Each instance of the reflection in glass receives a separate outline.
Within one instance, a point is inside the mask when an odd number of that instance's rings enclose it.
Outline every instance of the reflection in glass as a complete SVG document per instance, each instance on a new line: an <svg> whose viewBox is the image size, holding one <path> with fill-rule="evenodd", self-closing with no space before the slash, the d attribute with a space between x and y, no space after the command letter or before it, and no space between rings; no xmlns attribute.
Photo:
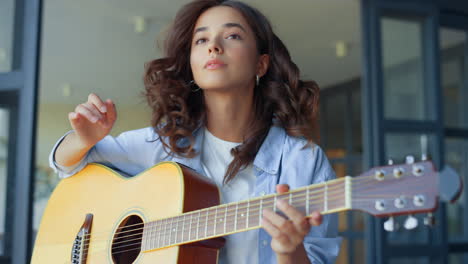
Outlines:
<svg viewBox="0 0 468 264"><path fill-rule="evenodd" d="M9 116L9 110L4 108L0 108L0 256L5 254L5 237L6 203L6 196L7 186L6 188L7 180L7 171L8 143Z"/></svg>
<svg viewBox="0 0 468 264"><path fill-rule="evenodd" d="M411 119L422 120L428 118L425 108L426 98L424 86L423 72L422 27L423 22L382 17L382 29L383 76L384 96L384 113L386 118L391 119Z"/></svg>
<svg viewBox="0 0 468 264"><path fill-rule="evenodd" d="M348 256L349 252L348 247L349 242L347 238L343 238L340 251L338 256L336 260L336 264L344 264L348 263Z"/></svg>
<svg viewBox="0 0 468 264"><path fill-rule="evenodd" d="M406 156L410 155L415 157L416 161L420 160L423 154L426 155L433 156L434 152L434 137L424 134L418 134L396 133L388 133L385 138L386 160L393 159L395 163L404 163Z"/></svg>
<svg viewBox="0 0 468 264"><path fill-rule="evenodd" d="M387 263L392 264L429 264L430 262L429 258L425 257L419 257L417 258L394 258L392 259ZM435 263L437 263L436 261Z"/></svg>
<svg viewBox="0 0 468 264"><path fill-rule="evenodd" d="M365 263L365 245L364 240L360 239L356 239L358 240L354 240L354 263Z"/></svg>
<svg viewBox="0 0 468 264"><path fill-rule="evenodd" d="M466 210L467 198L466 191L464 191L458 201L455 204L447 203L447 215L449 239L468 239L468 227L466 214L467 214ZM452 139L448 138L445 142L445 163L455 169L463 179L464 184L468 182L468 139Z"/></svg>
<svg viewBox="0 0 468 264"><path fill-rule="evenodd" d="M444 97L444 121L446 126L460 128L468 128L468 106L466 102L468 102L468 92L466 60L468 55L466 51L468 43L466 37L466 33L467 32L443 28L440 30L441 48L441 75Z"/></svg>
<svg viewBox="0 0 468 264"><path fill-rule="evenodd" d="M450 254L449 257L449 263L452 264L464 264L468 263L468 254Z"/></svg>
<svg viewBox="0 0 468 264"><path fill-rule="evenodd" d="M14 19L15 1L13 0L2 0L0 3L0 72L10 72L12 69L13 39Z"/></svg>

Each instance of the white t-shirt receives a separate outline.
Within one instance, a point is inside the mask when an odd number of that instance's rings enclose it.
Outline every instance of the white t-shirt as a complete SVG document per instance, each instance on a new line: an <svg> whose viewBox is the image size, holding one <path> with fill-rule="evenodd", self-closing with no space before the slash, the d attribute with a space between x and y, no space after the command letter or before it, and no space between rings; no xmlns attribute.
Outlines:
<svg viewBox="0 0 468 264"><path fill-rule="evenodd" d="M204 135L201 153L201 163L206 175L217 185L221 193L221 203L230 203L248 199L253 197L255 182L255 176L252 169L252 165L250 165L243 170L239 171L233 180L226 184L223 184L224 175L233 158L231 154L231 149L241 144L241 143L230 142L219 139L209 132L205 127ZM225 246L220 250L219 261L220 264L254 264L258 263L258 230L252 230L244 232L229 235L225 237L226 241Z"/></svg>

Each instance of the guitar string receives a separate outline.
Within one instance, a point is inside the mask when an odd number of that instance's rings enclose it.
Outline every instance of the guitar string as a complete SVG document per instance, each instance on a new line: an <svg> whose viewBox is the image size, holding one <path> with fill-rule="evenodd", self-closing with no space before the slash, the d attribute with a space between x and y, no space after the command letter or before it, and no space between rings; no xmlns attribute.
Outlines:
<svg viewBox="0 0 468 264"><path fill-rule="evenodd" d="M263 200L267 200L274 199L275 195L268 197L257 197L257 199L250 200L250 206L244 206L242 205L246 205L246 201L242 201L233 203L225 204L217 206L218 207L218 211L226 211L223 209L219 209L225 207L233 207L237 204L243 206L239 207L238 206L237 210L243 210L249 208L253 205L257 205L260 202L258 198L261 198ZM208 217L212 217L216 215L215 213L211 212L215 207L210 207L185 213L183 214L187 215L193 215L198 214L198 211L209 211L208 213ZM306 190L302 190L292 194L292 199L296 199L301 198L307 195ZM318 190L314 192L309 192L309 200L314 198L323 196L323 190ZM277 200L282 199L289 199L289 193L284 194L279 194L275 196L277 196ZM130 227L141 226L145 223L137 223L139 224L130 225L120 228L126 228ZM183 215L178 215L180 216L175 216L154 221L150 222L162 221L167 219L180 217ZM87 237L93 235L94 238L98 234L102 233L106 234L109 232L101 232L97 233L86 235ZM235 215L235 210L230 209L228 212L231 213L227 216L231 216ZM127 233L134 230L128 230L130 231L116 232L115 234ZM333 191L343 191L340 189L334 189L331 191L329 191L329 195ZM172 224L177 224L180 222L184 222L184 219L176 222L172 222ZM319 195L310 195L317 193ZM342 188L345 186L337 186ZM205 213L203 217L207 216ZM266 202L272 202L271 200Z"/></svg>
<svg viewBox="0 0 468 264"><path fill-rule="evenodd" d="M170 235L170 238L172 233L170 230L169 232L165 234L161 234L161 232L159 232L156 234L154 235L157 235L161 237L164 237L164 240L167 240L167 235ZM229 224L229 229L231 229L232 225L232 221L228 221L226 224L226 227L228 222ZM212 223L216 221L214 219L213 221L209 221L213 224L219 225L222 223ZM253 214L254 219L257 219L257 216L259 216L259 214ZM194 232L194 228L190 228L186 231L190 231L190 234L193 230ZM352 199L355 201L366 200L364 199ZM296 201L292 201L294 206L298 206L294 204ZM139 234L133 234L130 236L135 236ZM260 211L257 209L253 212L258 211ZM251 220L252 219L248 219L249 223ZM200 228L198 226L195 230L198 229ZM139 240L139 238L135 239L133 240ZM130 241L126 240L128 241L124 241L124 243ZM392 198L394 198L394 196L389 197ZM184 227L186 225L188 225L184 223ZM120 244L118 243L114 243L114 245L116 244ZM166 226L166 230L168 230L167 228ZM118 238L121 239L122 237ZM174 234L177 235L177 234L178 233ZM303 201L298 201L301 202ZM313 203L316 204L318 203Z"/></svg>
<svg viewBox="0 0 468 264"><path fill-rule="evenodd" d="M178 228L182 228L182 230L185 230L187 225L192 225L190 224L194 223L192 218L190 222L186 220L186 215L183 220L182 218L181 220L182 216L177 216L173 218L180 218L176 222L172 221L170 225L175 226ZM307 191L302 189L299 193L303 194L301 195L292 196L293 200L298 200L296 199L304 196L304 191ZM236 220L231 220L226 216L228 210L224 210L224 212L225 216L219 216L220 219L226 218L228 219L227 223L231 222ZM157 227L159 228L154 229L154 228L150 231L151 233L156 232L160 233L162 225L161 225ZM269 197L265 199L269 199L263 204L267 205L274 201L268 200L275 197ZM135 230L134 228L133 230L124 231L119 233L123 233L134 232ZM230 213L234 210L232 210L230 208L229 213L229 217L235 215ZM210 217L214 216L218 217L218 215L216 214L209 214L208 217ZM392 195L389 195L389 198L393 198L396 196ZM168 229L166 225L162 230L164 230ZM126 238L121 236L122 237L120 237L116 239L121 239ZM215 222L215 220L210 219L210 222ZM379 195L380 198L383 198L383 195ZM356 197L352 200L356 201L357 197ZM222 209L218 211L222 213L223 210ZM203 217L207 217L206 213L205 215L204 213ZM330 199L330 203L331 202L335 199ZM129 236L134 236L137 234L133 234ZM259 205L258 203L252 205L256 205L255 206ZM355 192L358 188L354 188ZM225 223L222 221L218 223ZM229 206L223 206L226 208ZM182 223L182 227L180 224L178 223ZM122 227L124 228L128 228L128 226L126 227ZM138 225L142 225L141 223ZM361 196L364 197L366 196ZM286 199L288 198L283 198ZM229 205L232 206L234 205ZM157 220L160 221L162 220ZM165 235L167 234L162 234Z"/></svg>
<svg viewBox="0 0 468 264"><path fill-rule="evenodd" d="M112 249L120 248L125 247L126 247L134 245L141 245L142 243L140 242L138 243L137 243L115 247L113 245ZM304 200L301 200L299 204L295 204L295 206L301 206L305 205ZM254 226L248 228L258 227L258 225ZM207 239L205 238L203 239L196 239L198 240L202 240ZM114 254L120 253L118 252L114 252ZM272 208L271 206L267 209L271 209ZM171 240L172 236L168 238ZM216 236L216 234L213 234L213 236ZM139 239L137 239L140 241L143 241ZM257 219L258 219L258 217L254 218ZM255 215L258 216L258 215L259 214ZM176 239L176 237L173 238ZM170 246L169 244L168 246ZM138 248L140 248L139 246Z"/></svg>
<svg viewBox="0 0 468 264"><path fill-rule="evenodd" d="M179 227L181 226L177 223L179 222L183 222L183 226L182 227L184 231L186 225L189 225L194 222L192 221L189 223L185 223L188 221L179 221L177 222L176 223L177 227ZM225 222L221 222L217 223L216 220L211 221L209 222L215 222L213 223L217 225L223 223ZM161 234L161 232L158 232L158 235L161 236L167 236L167 234ZM273 201L268 201L264 204L266 205L272 202ZM308 190L301 190L301 191L297 193L302 193ZM130 230L126 232L133 232L136 230ZM120 237L116 239L122 239L126 237L124 237ZM134 236L139 234L133 234L129 236ZM191 232L193 229L188 228L191 230L186 230ZM153 231L160 231L162 230L157 229ZM275 197L270 197L266 199L270 199ZM227 221L226 226L227 224L228 223L233 221ZM296 199L297 196L296 196L292 198L295 199ZM258 214L256 215L252 215L254 216L258 216ZM203 217L206 217L206 215L203 215ZM127 227L129 226L125 227L123 228L129 228ZM167 226L165 229L167 230ZM171 233L170 229L169 232L170 233ZM332 201L332 199L329 200ZM221 215L220 218L222 218ZM341 187L343 186L338 186ZM282 195L285 196L287 195ZM303 196L305 195L300 195ZM394 197L393 195L392 198ZM313 203L316 204L318 203ZM170 223L173 224L175 223Z"/></svg>
<svg viewBox="0 0 468 264"><path fill-rule="evenodd" d="M153 231L168 231L164 234L161 232L158 234L165 235L166 235L166 233L170 233L172 229L168 228L168 223L166 223L165 228L158 229ZM271 203L275 201L271 201L269 202L264 202L265 208L273 208L273 203ZM314 199L310 199L308 200L315 201L317 202L310 202L311 205L317 204L321 204L323 202L320 200ZM298 205L295 205L299 202L303 202L306 200L300 200L296 199L292 199L293 204L291 205L296 206ZM209 218L209 221L206 222L208 226L208 223L214 223L215 220L213 218ZM342 197L335 197L335 199L330 199L330 201L337 200L335 201L340 201ZM253 212L259 211L260 210L253 207L249 209ZM252 219L255 215L257 218L260 214L253 214L248 218L252 217ZM137 234L132 234L129 236L133 236L143 234L143 232L141 232ZM205 214L201 216L204 218L208 216ZM131 231L141 230L143 229L135 229ZM119 237L116 239L120 239L125 237ZM96 238L92 237L93 241ZM183 225L187 227L188 224ZM195 230L193 227L191 230ZM90 240L88 238L86 242ZM183 222L182 220L178 223ZM258 205L260 204L256 204L254 205ZM163 227L162 225L159 227ZM187 231L189 231L188 228ZM210 216L209 214L208 217Z"/></svg>
<svg viewBox="0 0 468 264"><path fill-rule="evenodd" d="M155 229L151 232L152 234L154 230L155 236L149 235L148 236L144 238L147 240L153 238L154 238L154 236L163 237L163 240L167 240L167 235L171 236L175 233L176 236L180 231L174 232L170 231L174 229L172 226L172 229L165 226L162 230L158 228L159 229ZM190 227L190 224L194 222L193 221L189 223L183 223L182 228L185 232L189 232L190 234L193 232L197 232L195 231L200 230L200 226L194 227ZM211 227L212 225L214 228L214 229L218 230L221 226L219 226L224 224L224 220L223 222L216 222L215 220L211 219L210 220L212 221L207 222L204 228L203 227L202 225L202 229L206 229L209 223ZM232 222L236 220L228 219L228 221L226 221L226 227L222 226L223 229L230 230L230 231L235 230L236 230L236 227L233 228L233 224ZM370 199L365 199L353 198L353 203L354 205L363 203L360 201L367 201ZM255 221L260 214L251 214L252 217ZM249 219L242 219L243 222L252 221L249 216ZM256 207L254 211L253 209L253 213L261 211L258 209ZM133 236L140 235L141 233L139 234L134 234L129 236ZM395 196L391 196L388 198L393 199L394 197ZM320 203L312 203L314 204L318 204L322 205L321 201ZM176 227L180 230L180 224ZM122 243L128 242L130 240L127 240ZM181 234L183 240L184 239L185 240L183 236L183 234ZM333 205L332 201L331 201L330 205ZM293 205L294 206L298 206L294 204L294 200ZM139 238L135 239L133 240L139 240ZM333 208L337 206L331 206ZM298 202L304 202L302 201L304 200L300 201ZM118 243L113 243L116 244L120 244ZM213 226L214 225L216 225L216 227ZM189 228L184 228L187 227ZM230 232L225 232L228 233Z"/></svg>
<svg viewBox="0 0 468 264"><path fill-rule="evenodd" d="M235 202L227 204L222 204L215 207L219 207L217 208L223 207L234 206L237 204L244 207L238 207L238 210L242 210L248 208L248 206L244 206L248 202L246 200L244 201ZM261 199L267 199L274 198L274 196L280 197L281 196L286 196L289 198L290 193L277 194L273 194L269 197L262 196L254 198L249 203L253 203ZM310 198L319 197L323 192L322 188L321 190L309 191ZM183 213L187 215L192 214L196 214L200 211L205 211L214 210L214 207L205 208L185 213ZM298 194L302 194L302 192L307 191L305 188L304 190L291 192L293 197L299 198L304 195L298 196ZM334 185L336 186L328 187L328 191L338 189L335 187L345 187L342 185ZM129 225L125 227L120 228L125 228L144 225L142 222L137 224ZM93 236L97 234L103 233L107 234L108 232L103 231L98 233L94 233ZM155 221L160 221L168 219L173 217L170 217L157 220ZM210 214L209 217L214 215L215 214ZM313 195L318 193L320 195ZM119 235L119 232L115 233ZM336 182L339 183L344 183L342 182ZM87 235L85 236L89 236L92 234ZM173 216L174 218L178 216ZM321 187L323 186L318 186ZM128 232L130 231L125 231Z"/></svg>
<svg viewBox="0 0 468 264"><path fill-rule="evenodd" d="M139 245L139 246L132 249L128 249L122 250L115 252L113 252L113 254L117 254L119 253L137 250L141 250L141 246L142 242L138 242L136 243L130 244L117 247L112 246L112 249L125 248L131 246ZM165 240L170 240L169 241L169 244L165 244L158 248L162 248L174 246L183 243L177 243L177 236L174 236L174 243L172 243L172 236L169 236L169 239L165 236ZM214 234L205 238L201 239L199 239L199 238L192 242L203 240L210 238L222 236L220 235L216 235L216 233L214 233ZM249 228L259 228L262 226L260 225L256 225L251 227ZM304 201L299 201L302 203L298 206L302 206ZM183 236L180 237L183 239ZM294 205L297 206L299 205ZM138 240L141 241L143 240Z"/></svg>
<svg viewBox="0 0 468 264"><path fill-rule="evenodd" d="M364 179L369 180L369 178L375 178L375 176L374 175L371 175L367 176L361 176L354 178L352 178L353 183L354 183L353 187L355 187L355 184L358 183ZM341 181L337 182L334 182L329 185L329 190L333 188L334 187L342 187L342 186L336 184L340 184L344 182L344 179L340 178ZM122 227L121 226L122 230L124 228L128 229L129 227L136 226L140 226L145 224L143 223L137 223L139 224L130 225ZM323 188L323 186L309 186L308 188L311 189L315 187L316 188ZM197 211L184 213L186 214L186 215L194 213L196 213L198 210ZM220 205L220 207L228 206L232 204L227 204L225 205ZM99 233L107 234L108 232L103 231ZM130 231L124 231L124 233L126 232L130 232L133 230L128 230ZM204 209L200 209L203 210L207 210L210 208L206 208ZM93 234L93 236L99 235L97 234ZM322 190L319 190L315 192L319 192ZM237 208L242 210L244 208ZM118 235L119 232L114 233ZM333 183L336 186L332 186ZM90 236L91 234L87 235L85 236ZM319 184L323 185L324 183ZM315 193L313 192L308 192L311 193ZM241 202L237 202L237 203L241 203L242 201ZM304 191L303 189L301 192ZM286 194L289 195L289 193ZM268 199L270 198L265 198Z"/></svg>

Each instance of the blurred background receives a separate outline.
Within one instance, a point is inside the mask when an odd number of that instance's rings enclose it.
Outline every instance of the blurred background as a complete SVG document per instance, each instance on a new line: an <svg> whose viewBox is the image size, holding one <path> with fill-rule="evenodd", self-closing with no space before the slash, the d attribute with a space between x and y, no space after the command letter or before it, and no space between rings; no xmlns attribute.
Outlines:
<svg viewBox="0 0 468 264"><path fill-rule="evenodd" d="M468 74L466 64L468 56L468 7L466 1L330 0L244 0L262 11L270 20L277 35L284 41L301 72L302 79L317 81L321 89L320 145L324 148L338 176L358 176L372 167L386 164L390 158L395 164L404 162L406 156L431 156L438 168L449 164L468 181ZM150 112L142 95L144 63L162 56L158 44L177 11L187 0L143 0L135 1L113 0L0 0L0 263L27 263L47 200L59 180L48 166L48 155L55 142L70 129L67 115L92 92L116 102L119 117L111 134L116 135L124 131L149 126ZM467 196L463 194L456 204L441 203L436 214L436 225L431 229L422 224L424 215L415 215L420 224L413 230L399 229L389 234L382 229L383 221L358 211L339 213L339 231L344 240L337 263L468 263L468 224ZM407 217L401 216L395 219L402 224Z"/></svg>

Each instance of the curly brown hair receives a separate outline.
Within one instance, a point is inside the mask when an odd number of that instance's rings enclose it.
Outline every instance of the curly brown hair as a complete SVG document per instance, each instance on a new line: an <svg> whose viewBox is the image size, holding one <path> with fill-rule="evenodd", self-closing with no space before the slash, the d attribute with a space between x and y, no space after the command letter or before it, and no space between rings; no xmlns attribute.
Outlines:
<svg viewBox="0 0 468 264"><path fill-rule="evenodd" d="M195 141L193 133L206 119L203 91L193 92L190 83L193 79L190 63L191 42L195 25L200 15L210 8L217 6L227 6L235 9L243 15L254 33L259 54L267 54L271 57L268 70L254 90L254 103L255 119L251 122L243 143L231 151L234 158L228 168L224 177L224 183L231 181L239 171L252 163L271 126L276 125L283 127L290 136L303 137L311 144L314 139L318 140L318 130L317 123L319 96L319 89L315 81L303 81L299 79L300 72L282 41L275 35L267 18L256 9L244 3L230 0L196 0L185 5L178 12L173 23L169 29L164 44L164 57L150 61L145 66L144 82L147 101L152 110L152 125L167 152L190 158L198 154L193 147ZM177 142L186 137L190 143L182 146ZM167 140L161 140L164 136Z"/></svg>

